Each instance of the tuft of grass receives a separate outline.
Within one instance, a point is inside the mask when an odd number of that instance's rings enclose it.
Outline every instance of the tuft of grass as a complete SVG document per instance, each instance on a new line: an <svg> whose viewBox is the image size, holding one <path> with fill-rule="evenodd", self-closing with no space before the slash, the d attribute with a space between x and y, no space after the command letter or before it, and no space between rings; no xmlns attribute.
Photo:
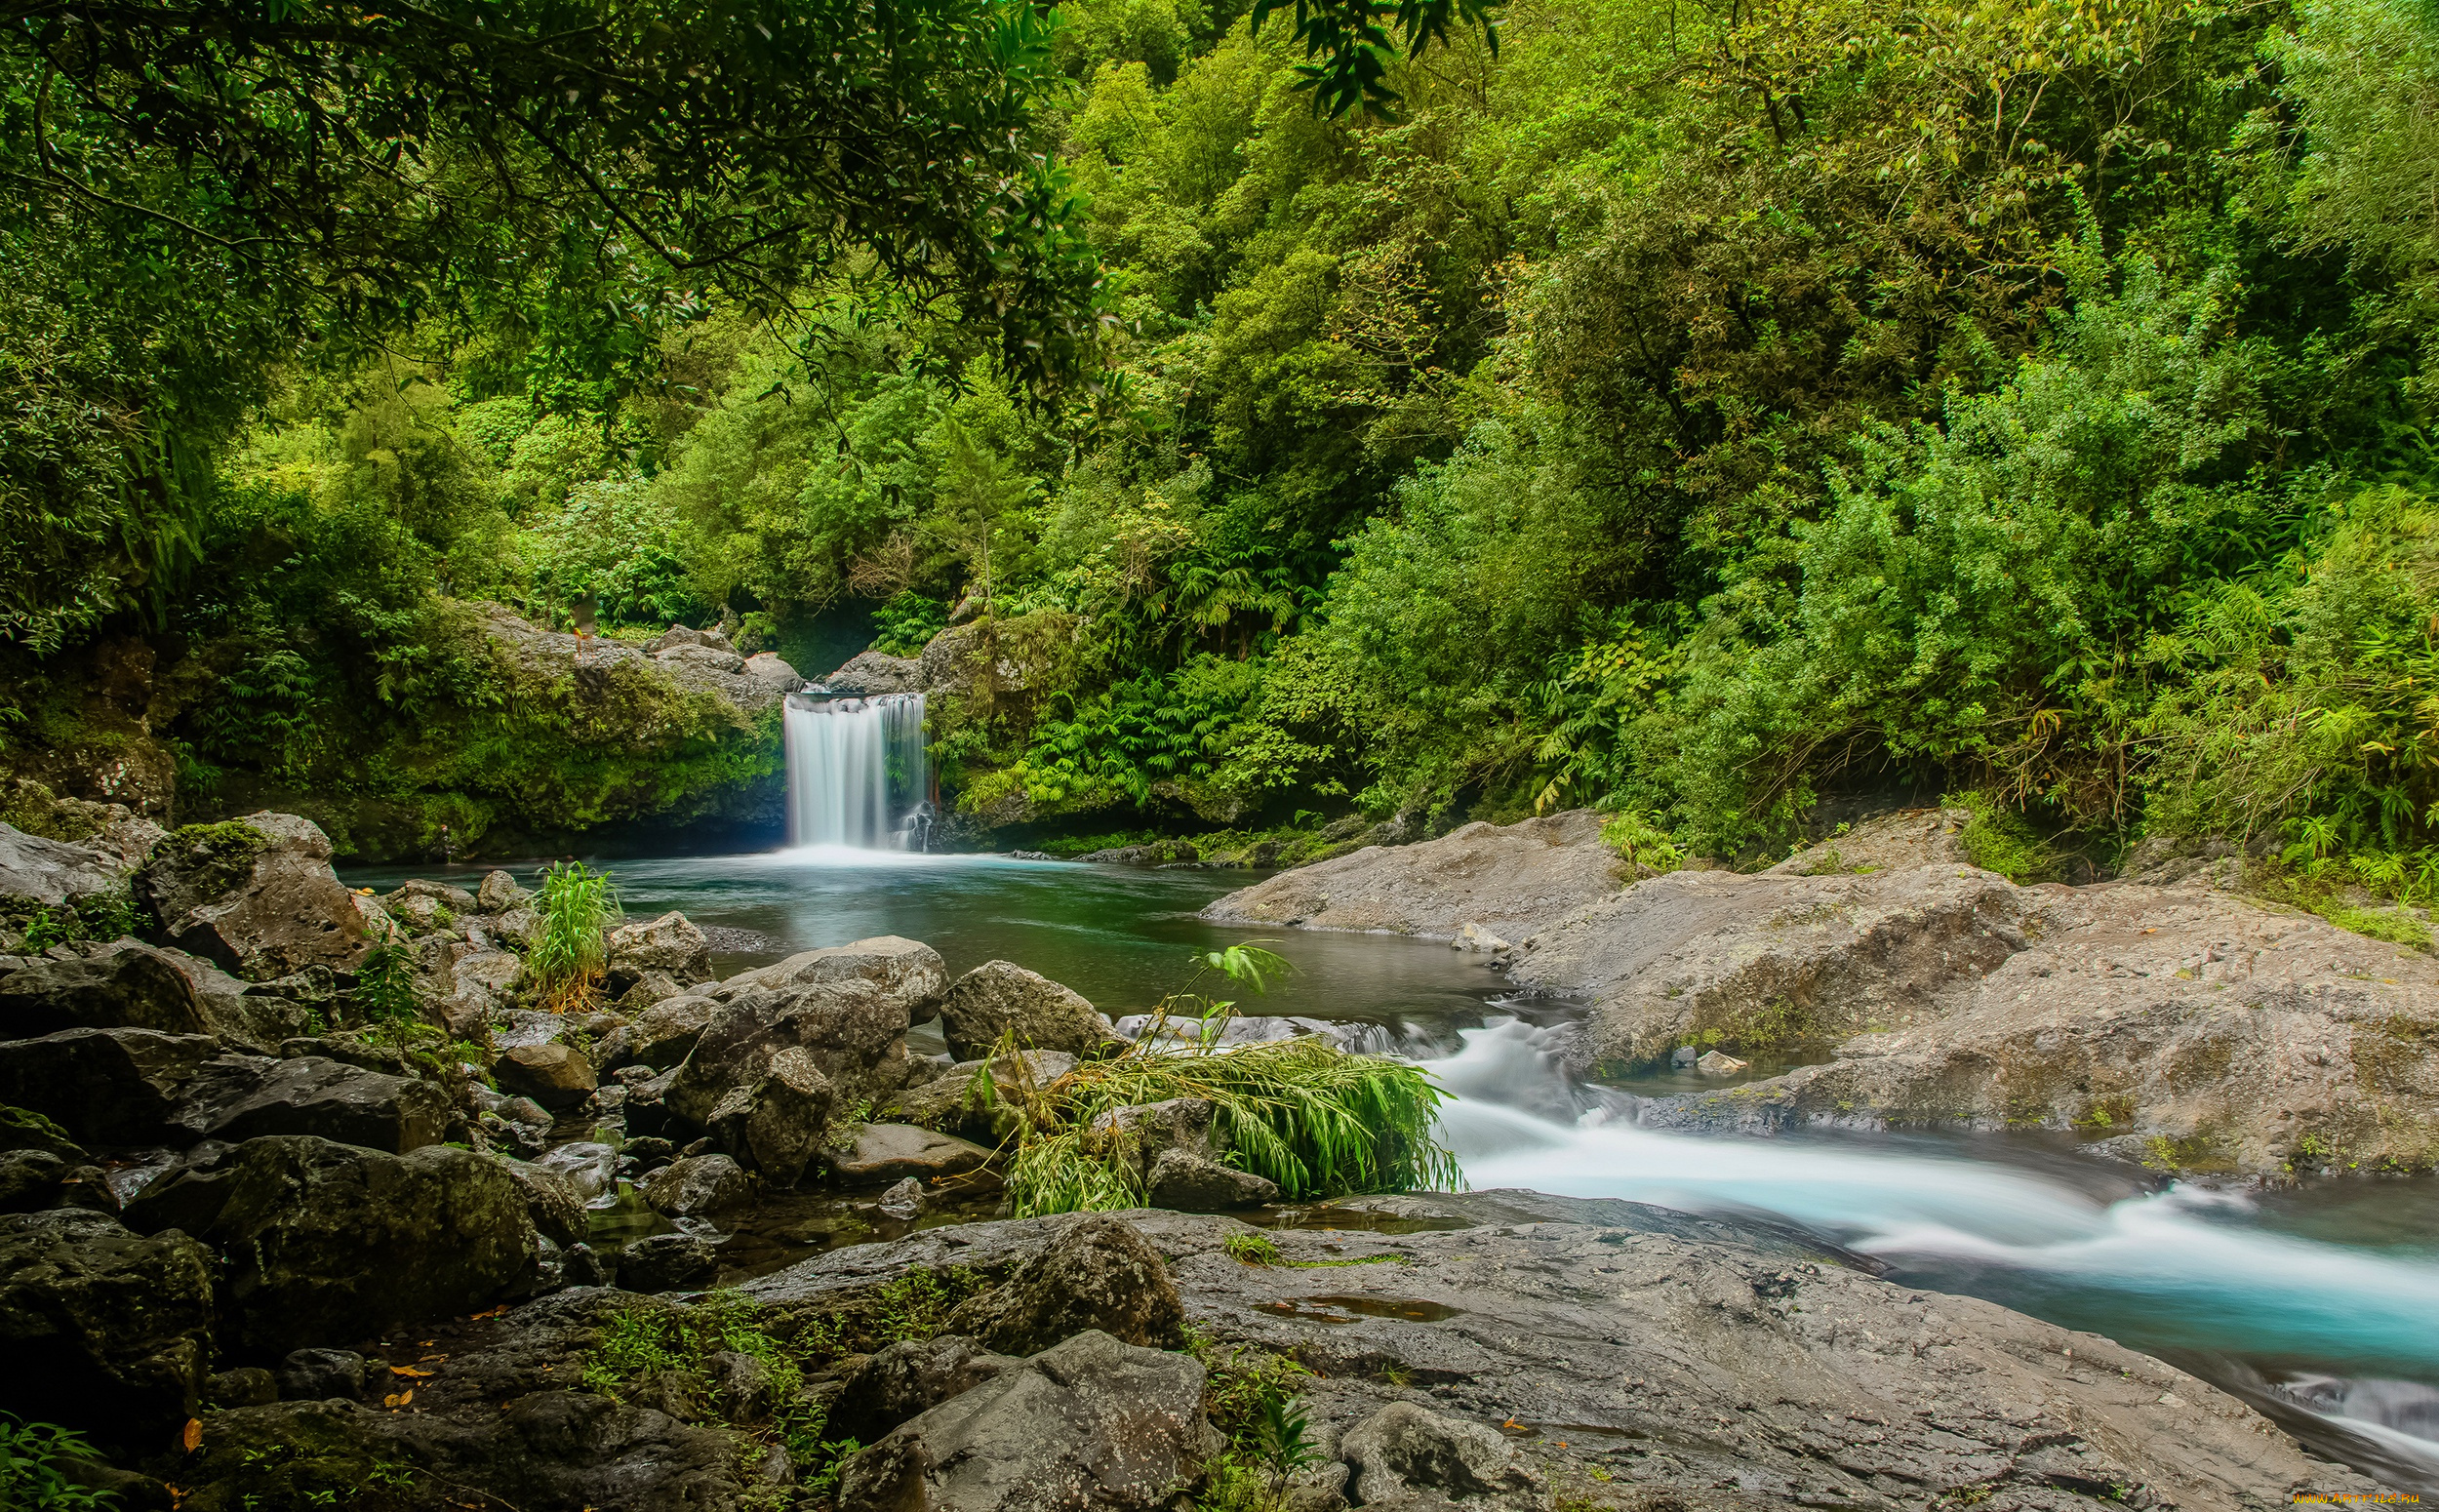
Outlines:
<svg viewBox="0 0 2439 1512"><path fill-rule="evenodd" d="M1461 1178L1455 1157L1432 1137L1438 1105L1445 1094L1426 1071L1408 1063L1347 1053L1316 1036L1228 1048L1153 1049L1147 1040L1110 1059L1078 1066L1040 1094L1046 1119L1025 1121L1009 1183L1018 1215L1137 1205L1141 1196L1135 1153L1123 1136L1096 1134L1089 1127L1099 1115L1118 1108L1182 1097L1212 1101L1232 1164L1272 1180L1292 1201L1329 1194L1451 1186Z"/></svg>
<svg viewBox="0 0 2439 1512"><path fill-rule="evenodd" d="M1095 1119L1118 1108L1182 1098L1209 1100L1230 1163L1273 1181L1288 1198L1455 1185L1461 1177L1455 1157L1432 1136L1443 1092L1428 1073L1413 1064L1344 1052L1318 1036L1230 1047L1219 1043L1235 1004L1189 991L1163 999L1141 1038L1111 1058L1086 1062L1039 1090L1020 1076L1013 1089L996 1089L987 1063L975 1079L978 1096L1010 1106L1019 1146L1008 1181L1017 1215L1132 1207L1142 1201L1140 1154L1126 1134L1094 1132ZM1244 943L1194 957L1197 975L1221 975L1259 991L1288 964L1271 952ZM1172 1019L1189 1020L1196 1030L1181 1046L1166 1029ZM994 1051L993 1061L1015 1051L1012 1039Z"/></svg>
<svg viewBox="0 0 2439 1512"><path fill-rule="evenodd" d="M554 863L540 873L535 906L540 921L540 934L528 955L526 969L536 987L540 1005L553 1013L585 1012L600 1003L606 982L604 930L622 915L619 898L607 873L592 873L581 862Z"/></svg>
<svg viewBox="0 0 2439 1512"><path fill-rule="evenodd" d="M2432 946L2432 931L2422 920L2402 908L2382 909L2344 907L2328 911L2325 916L2338 927L2371 937L2428 951Z"/></svg>
<svg viewBox="0 0 2439 1512"><path fill-rule="evenodd" d="M1225 1252L1232 1257L1245 1264L1260 1266L1279 1266L1285 1263L1283 1255L1273 1241L1266 1235L1257 1232L1232 1233L1225 1242Z"/></svg>

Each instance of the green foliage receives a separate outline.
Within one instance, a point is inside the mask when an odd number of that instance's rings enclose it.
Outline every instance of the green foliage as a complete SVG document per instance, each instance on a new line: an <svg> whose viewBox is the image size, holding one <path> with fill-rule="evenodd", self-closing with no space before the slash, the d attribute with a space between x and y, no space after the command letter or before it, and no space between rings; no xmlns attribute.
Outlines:
<svg viewBox="0 0 2439 1512"><path fill-rule="evenodd" d="M1967 808L1972 815L1958 840L1975 866L1997 873L2019 885L2048 878L2055 868L2057 857L2019 813L2007 809L1982 792L1944 797L1942 803Z"/></svg>
<svg viewBox="0 0 2439 1512"><path fill-rule="evenodd" d="M715 1293L696 1306L635 1305L610 1315L585 1362L582 1379L586 1390L614 1396L656 1376L707 1415L720 1414L705 1363L712 1353L738 1353L758 1361L768 1373L771 1388L760 1412L749 1411L732 1425L785 1448L794 1463L810 1474L835 1477L838 1462L860 1447L851 1441L824 1440L826 1413L809 1403L804 1392L803 1364L822 1351L785 1342L769 1329L767 1319L753 1304L730 1293Z"/></svg>
<svg viewBox="0 0 2439 1512"><path fill-rule="evenodd" d="M947 606L908 589L900 591L874 612L874 649L900 657L918 656L925 645L946 624Z"/></svg>
<svg viewBox="0 0 2439 1512"><path fill-rule="evenodd" d="M1224 1248L1229 1255L1243 1263L1254 1265L1272 1266L1283 1264L1284 1260L1275 1243L1265 1235L1255 1231L1229 1233Z"/></svg>
<svg viewBox="0 0 2439 1512"><path fill-rule="evenodd" d="M527 953L525 969L542 1007L561 1014L585 1010L598 1001L604 986L605 930L620 917L619 898L606 873L592 873L580 861L553 862L539 874L535 908L540 920L538 936Z"/></svg>
<svg viewBox="0 0 2439 1512"><path fill-rule="evenodd" d="M118 1503L114 1494L86 1488L65 1478L57 1467L59 1461L99 1458L79 1434L53 1424L22 1421L12 1414L0 1414L0 1505L28 1512L72 1512L76 1509L115 1507Z"/></svg>
<svg viewBox="0 0 2439 1512"><path fill-rule="evenodd" d="M81 895L60 906L36 905L25 919L20 950L26 955L37 954L57 944L78 941L109 941L135 935L138 928L138 914L132 895L122 893Z"/></svg>

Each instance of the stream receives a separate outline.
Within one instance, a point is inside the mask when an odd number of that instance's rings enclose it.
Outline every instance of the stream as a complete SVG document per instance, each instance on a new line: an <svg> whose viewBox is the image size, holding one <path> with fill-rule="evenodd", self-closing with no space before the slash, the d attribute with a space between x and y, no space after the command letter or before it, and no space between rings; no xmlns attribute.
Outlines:
<svg viewBox="0 0 2439 1512"><path fill-rule="evenodd" d="M2243 1397L2314 1447L2401 1490L2439 1493L2439 1180L2381 1178L2263 1191L2161 1181L2131 1166L2084 1158L2064 1136L1825 1133L1759 1138L1655 1133L1633 1123L1635 1097L1694 1086L1682 1077L1610 1088L1572 1080L1552 1052L1550 1025L1571 1013L1565 1003L1509 1001L1481 957L1402 936L1279 931L1262 940L1296 971L1239 1011L1372 1023L1453 1092L1443 1129L1473 1188L1515 1187L1790 1223L1881 1263L1899 1284L1976 1295L2154 1354ZM940 950L952 975L993 958L1008 959L1074 987L1115 1019L1177 990L1225 987L1194 979L1193 953L1263 935L1255 928L1207 924L1194 911L1258 875L1240 870L1160 870L813 847L762 855L617 861L609 866L630 918L677 908L714 934L715 967L722 976L796 951L895 933ZM740 1240L745 1269L767 1270L831 1245L903 1230L840 1219L833 1201L775 1204ZM351 869L347 884L387 889L413 875L474 886L485 867Z"/></svg>

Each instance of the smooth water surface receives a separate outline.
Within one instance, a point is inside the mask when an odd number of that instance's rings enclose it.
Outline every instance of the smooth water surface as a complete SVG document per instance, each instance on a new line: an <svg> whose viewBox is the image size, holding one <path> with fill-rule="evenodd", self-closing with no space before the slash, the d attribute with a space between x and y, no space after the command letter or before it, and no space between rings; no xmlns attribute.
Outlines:
<svg viewBox="0 0 2439 1512"><path fill-rule="evenodd" d="M2250 1399L2328 1452L2407 1490L2439 1488L2439 1182L2368 1179L2262 1194L2159 1182L2132 1167L2087 1159L2056 1139L1960 1135L1696 1136L1638 1128L1633 1094L1571 1079L1555 1051L1563 1005L1505 1003L1482 957L1397 936L1275 931L1268 942L1299 970L1244 1011L1381 1023L1455 1094L1443 1126L1472 1186L1524 1188L1790 1222L1883 1263L1900 1283L1976 1294L2160 1355ZM764 948L725 953L723 973L796 950L892 933L931 942L955 973L1002 957L1070 984L1116 1018L1179 990L1226 990L1191 969L1192 955L1263 933L1195 919L1201 905L1255 874L813 849L758 855L617 862L612 869L631 917L679 907L700 924L758 932ZM350 884L385 887L424 869L349 875ZM480 868L457 868L449 879L473 887Z"/></svg>

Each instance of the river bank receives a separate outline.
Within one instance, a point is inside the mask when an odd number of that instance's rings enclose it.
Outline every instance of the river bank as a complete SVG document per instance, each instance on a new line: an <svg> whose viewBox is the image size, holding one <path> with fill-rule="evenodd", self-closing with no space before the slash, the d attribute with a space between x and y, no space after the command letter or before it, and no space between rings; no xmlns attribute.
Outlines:
<svg viewBox="0 0 2439 1512"><path fill-rule="evenodd" d="M200 908L275 943L296 910L230 908L268 886L410 930L434 1033L461 1031L496 1087L348 1034L350 949L280 978L193 975L203 1034L88 1027L10 1042L0 1055L53 1067L9 1083L69 1126L18 1223L57 1276L169 1266L191 1326L100 1321L83 1338L113 1393L152 1380L141 1416L170 1433L185 1389L203 1452L113 1445L123 1464L214 1495L291 1494L402 1466L397 1506L446 1504L447 1486L514 1484L519 1505L744 1504L759 1496L819 1503L850 1458L788 1440L888 1339L804 1333L890 1292L926 1340L1050 1237L1041 1220L996 1221L989 1131L946 1064L980 1032L947 1008L948 989L996 958L1036 962L1110 1021L1174 986L1183 947L1243 935L1193 915L1225 882L1215 874L978 859L723 858L638 874L623 971L670 975L673 993L575 1020L534 1015L483 961L521 962L514 878L425 879L367 899L341 886L302 837ZM2131 1165L2043 1168L1950 1141L1878 1146L1834 1129L1752 1141L1637 1127L1642 1098L1577 1074L1581 1013L1553 998L1514 999L1491 953L1374 935L1304 934L1275 941L1302 966L1277 1017L1413 1058L1455 1095L1443 1125L1472 1182L1672 1208L1517 1195L1312 1202L1141 1223L1177 1288L1202 1395L1169 1440L1211 1487L1257 1443L1225 1360L1273 1361L1313 1423L1312 1506L1360 1497L1395 1437L1441 1443L1482 1482L1420 1489L1493 1504L1839 1504L2070 1506L2139 1492L2188 1505L2265 1503L2301 1488L2422 1487L2411 1380L2439 1374L2439 1293L2410 1237L2221 1202ZM326 1193L365 1178L456 1193L440 1230L366 1212L257 1262L239 1259L263 1218L235 1215L288 1183ZM730 1296L750 1304L764 1387L671 1342L655 1370L622 1353L643 1316L681 1334ZM58 1034L151 1047L123 1079L60 1090ZM369 1273L419 1319L366 1299L291 1324L292 1299L367 1261L367 1241L384 1257ZM353 1354L388 1381L314 1396L296 1351ZM941 951L909 939L806 937L891 918L940 925ZM963 1443L1035 1439L961 1389ZM0 976L125 962L133 948L96 939ZM2198 1376L2059 1331L2059 1321L2180 1358ZM269 1018L318 1004L339 1031L278 1037ZM61 1213L99 1171L117 1215ZM2257 1408L2357 1470L2314 1466ZM874 1134L827 1137L840 1106L869 1107ZM941 1124L897 1152L891 1119ZM1763 1401L1745 1381L1820 1381ZM937 1309L914 1294L963 1267ZM2059 1379L2010 1373L2055 1354ZM985 1351L1018 1363L1066 1344ZM1886 1352L1929 1328L1945 1342ZM125 875L94 853L81 876Z"/></svg>

